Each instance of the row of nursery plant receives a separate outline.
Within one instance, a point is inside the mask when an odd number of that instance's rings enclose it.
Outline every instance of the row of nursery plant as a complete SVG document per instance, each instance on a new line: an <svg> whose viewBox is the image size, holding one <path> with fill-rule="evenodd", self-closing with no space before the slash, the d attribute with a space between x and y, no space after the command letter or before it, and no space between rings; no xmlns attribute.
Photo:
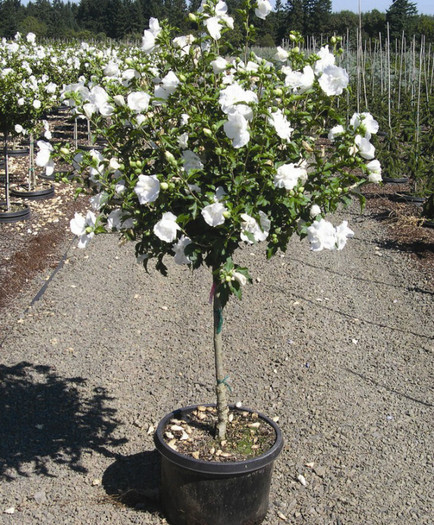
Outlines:
<svg viewBox="0 0 434 525"><path fill-rule="evenodd" d="M407 40L405 34L398 40L391 41L388 35L379 34L376 40L361 40L358 35L356 48L350 46L348 38L341 41L345 51L339 58L339 64L347 70L350 78L349 89L345 97L338 102L340 110L346 112L348 119L354 111L367 110L376 116L382 132L373 142L377 148L377 154L384 168L384 176L389 179L397 180L410 179L413 193L421 196L430 197L434 191L434 159L432 154L434 147L433 139L434 111L434 54L431 44L427 45L424 38ZM305 53L318 52L320 48L318 41L312 40L302 48ZM273 49L258 50L264 56L271 56ZM293 48L297 45L288 41L286 49Z"/></svg>
<svg viewBox="0 0 434 525"><path fill-rule="evenodd" d="M377 43L368 46L366 42L361 42L356 53L345 47L345 53L338 56L337 63L346 69L350 77L349 89L337 104L339 111L346 112L347 121L355 111L367 110L376 115L382 131L381 140L373 139L386 176L392 178L411 177L414 192L427 196L433 192L433 157L431 153L433 149L432 127L434 118L433 87L434 81L434 57L430 46L426 49L424 41L418 42L414 39L408 44L403 34L402 41L391 44L387 36L382 39L381 34ZM42 120L47 111L61 103L61 94L65 84L77 82L80 77L94 80L100 78L106 68L110 69L119 61L134 57L140 47L122 46L95 47L85 43L70 46L65 44L41 45L36 42L33 34L22 36L18 34L13 42L2 40L0 48L0 61L2 68L0 75L0 85L2 93L0 100L0 130L10 134L39 132L48 125ZM306 54L306 48L292 36L287 51L291 53L300 49ZM273 57L273 50L255 50L259 56ZM125 68L123 72L125 83L132 72ZM316 54L323 48L316 48Z"/></svg>
<svg viewBox="0 0 434 525"><path fill-rule="evenodd" d="M38 184L33 166L33 142L40 138L50 141L52 137L47 117L50 112L62 104L62 93L65 83L74 82L84 74L90 79L94 73L100 71L102 65L105 61L104 57L112 52L109 48L101 50L82 42L79 47L59 44L42 45L37 42L34 34L30 33L24 36L18 33L12 41L0 40L0 134L3 144L0 155L6 159L6 167L5 187L1 197L3 210L9 211L11 207L10 190L10 179L8 167L8 152L17 139L25 139L30 146L29 153L31 158L28 181L29 190L35 188Z"/></svg>
<svg viewBox="0 0 434 525"><path fill-rule="evenodd" d="M381 141L377 141L378 155L384 166L385 175L392 179L409 177L415 194L429 197L434 191L434 181L432 175L434 167L433 147L434 103L434 54L430 45L426 46L424 39L407 42L403 34L400 42L396 42L394 47L387 35L385 39L372 49L367 49L361 41L355 57L355 70L353 90L353 96L349 101L350 108L364 107L374 112L384 132L384 136Z"/></svg>

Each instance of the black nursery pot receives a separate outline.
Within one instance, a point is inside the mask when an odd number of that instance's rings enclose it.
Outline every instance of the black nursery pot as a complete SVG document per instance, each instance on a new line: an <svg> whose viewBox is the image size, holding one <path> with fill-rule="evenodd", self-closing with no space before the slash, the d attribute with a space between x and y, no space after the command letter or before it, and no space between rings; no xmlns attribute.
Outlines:
<svg viewBox="0 0 434 525"><path fill-rule="evenodd" d="M183 415L195 410L197 405L180 409L165 416L159 424L154 437L155 445L161 456L160 500L165 517L171 525L253 525L261 523L264 519L268 509L270 487L274 461L282 450L283 440L281 432L275 422L260 413L259 418L268 424L275 430L276 440L268 452L255 458L243 461L222 463L197 460L192 457L181 454L168 446L163 437L164 429L171 418L182 419ZM242 411L254 412L253 410L242 408Z"/></svg>
<svg viewBox="0 0 434 525"><path fill-rule="evenodd" d="M51 198L55 195L55 190L53 185L49 185L40 189L34 190L27 190L25 186L11 188L10 192L12 196L18 197L23 199L36 200L42 200Z"/></svg>
<svg viewBox="0 0 434 525"><path fill-rule="evenodd" d="M13 223L29 219L31 215L30 207L24 204L16 205L16 203L12 203L15 205L16 209L11 210L7 212L6 202L0 202L0 224L9 223Z"/></svg>
<svg viewBox="0 0 434 525"><path fill-rule="evenodd" d="M413 204L417 206L423 206L424 203L426 199L423 197L418 196L407 193L397 193L392 195L391 196L391 200L395 201L396 202L402 202L409 203Z"/></svg>

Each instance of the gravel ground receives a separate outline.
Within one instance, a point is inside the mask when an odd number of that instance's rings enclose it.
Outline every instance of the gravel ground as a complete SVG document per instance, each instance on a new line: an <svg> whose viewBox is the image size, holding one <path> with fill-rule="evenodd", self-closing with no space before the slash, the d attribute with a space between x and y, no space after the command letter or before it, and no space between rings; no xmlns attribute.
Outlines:
<svg viewBox="0 0 434 525"><path fill-rule="evenodd" d="M433 288L428 276L416 268L409 255L387 241L386 231L369 211L361 217L355 207L343 213L356 233L343 252L311 253L306 242L293 239L286 254L266 262L261 245L240 250L238 262L248 264L256 282L245 289L243 302L232 300L225 311L224 340L233 394L231 400L278 418L285 438L284 450L276 463L266 524L352 525L433 524L433 478ZM171 265L167 279L152 270L149 275L135 263L132 246L118 246L115 236L100 236L84 251L70 245L65 264L52 278L40 299L28 308L42 281L35 278L4 314L0 347L2 355L0 394L0 524L165 524L157 504L158 460L151 435L160 418L175 407L213 401L212 312L208 300L211 281L206 269L191 274L187 268ZM296 480L301 473L306 480L306 487Z"/></svg>

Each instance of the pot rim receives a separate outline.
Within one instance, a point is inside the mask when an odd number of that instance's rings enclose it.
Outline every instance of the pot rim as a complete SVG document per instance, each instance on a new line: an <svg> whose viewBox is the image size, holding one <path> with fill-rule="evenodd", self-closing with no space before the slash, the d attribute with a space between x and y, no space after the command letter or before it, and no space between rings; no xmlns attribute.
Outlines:
<svg viewBox="0 0 434 525"><path fill-rule="evenodd" d="M232 475L243 474L255 471L268 465L274 461L280 453L283 447L283 438L281 430L275 422L268 417L261 413L251 409L243 407L237 407L232 404L228 405L230 409L255 413L275 430L276 439L272 447L265 453L257 457L235 462L217 462L200 460L180 453L168 446L164 439L163 434L166 424L171 418L175 418L179 419L184 414L192 411L199 406L217 406L214 404L204 404L202 405L194 405L178 409L166 415L160 422L154 435L154 441L156 448L164 458L180 467L190 470L206 474L219 475Z"/></svg>
<svg viewBox="0 0 434 525"><path fill-rule="evenodd" d="M28 220L31 216L31 212L30 208L27 204L20 202L13 202L9 203L16 206L20 206L20 209L15 211L8 211L5 209L1 209L6 207L6 202L1 201L0 204L0 224L4 223L8 223L17 222L24 220Z"/></svg>

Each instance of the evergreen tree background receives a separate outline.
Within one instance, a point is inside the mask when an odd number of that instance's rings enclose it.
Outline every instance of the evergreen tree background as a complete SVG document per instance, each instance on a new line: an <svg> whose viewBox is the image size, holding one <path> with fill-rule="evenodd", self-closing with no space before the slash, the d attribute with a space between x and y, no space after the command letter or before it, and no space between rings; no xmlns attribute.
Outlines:
<svg viewBox="0 0 434 525"><path fill-rule="evenodd" d="M392 4L386 13L386 21L390 26L390 33L392 38L399 38L404 30L405 34L413 31L413 27L416 23L417 10L416 5L408 0L394 0Z"/></svg>

